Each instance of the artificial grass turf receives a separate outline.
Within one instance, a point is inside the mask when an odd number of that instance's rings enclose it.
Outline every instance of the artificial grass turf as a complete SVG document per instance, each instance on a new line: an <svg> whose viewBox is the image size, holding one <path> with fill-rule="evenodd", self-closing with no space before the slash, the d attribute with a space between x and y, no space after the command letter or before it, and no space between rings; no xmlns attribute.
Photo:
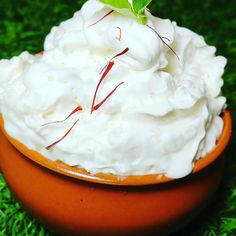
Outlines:
<svg viewBox="0 0 236 236"><path fill-rule="evenodd" d="M236 109L236 48L235 31L236 33L235 1L213 0L178 0L174 1L168 0L157 0L151 4L150 8L155 15L165 18L169 18L176 21L179 25L187 27L204 36L208 44L214 45L218 48L217 55L223 55L228 58L228 63L224 77L225 84L223 90L224 95L227 97L229 108L233 113ZM9 58L25 50L35 53L42 50L44 38L49 31L51 27L66 19L71 17L74 11L78 10L84 1L74 0L53 0L47 1L33 0L0 0L0 58ZM236 159L234 157L236 138L233 137L230 145L224 155L226 156L226 172L220 188L212 200L211 204L189 225L174 235L217 236L236 235ZM0 235L54 235L37 223L25 213L11 195L2 177L0 179ZM236 117L233 117L235 122Z"/></svg>

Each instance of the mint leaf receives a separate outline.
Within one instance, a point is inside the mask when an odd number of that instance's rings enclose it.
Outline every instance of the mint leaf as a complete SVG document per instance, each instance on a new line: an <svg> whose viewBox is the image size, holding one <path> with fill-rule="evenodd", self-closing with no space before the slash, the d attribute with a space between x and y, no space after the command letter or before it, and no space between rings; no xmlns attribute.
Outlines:
<svg viewBox="0 0 236 236"><path fill-rule="evenodd" d="M152 0L133 0L133 11L138 14L144 14L144 11L146 7L150 4Z"/></svg>
<svg viewBox="0 0 236 236"><path fill-rule="evenodd" d="M136 19L137 17L138 22L145 25L146 23L147 25L147 17L145 13L145 8L150 4L152 0L135 0L131 1L125 0L101 0L99 1L107 5L108 5L113 9L124 15L128 15L125 11L121 11L124 10L128 10ZM121 9L123 9L122 10L118 10Z"/></svg>
<svg viewBox="0 0 236 236"><path fill-rule="evenodd" d="M132 8L128 0L101 0L99 1L105 4L110 5L112 7L122 9L127 9L132 11Z"/></svg>
<svg viewBox="0 0 236 236"><path fill-rule="evenodd" d="M147 18L145 14L145 8L150 4L152 0L133 0L133 10L137 17L140 23L145 24L147 24Z"/></svg>

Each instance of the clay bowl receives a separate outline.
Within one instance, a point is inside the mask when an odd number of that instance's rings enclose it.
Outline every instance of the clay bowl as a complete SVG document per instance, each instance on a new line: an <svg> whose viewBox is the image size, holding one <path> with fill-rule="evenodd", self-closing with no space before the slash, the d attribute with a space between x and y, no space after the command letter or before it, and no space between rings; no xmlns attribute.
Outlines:
<svg viewBox="0 0 236 236"><path fill-rule="evenodd" d="M229 141L232 129L232 122L230 113L226 110L222 116L224 120L224 129L215 149L204 158L196 162L193 173L183 179L169 179L162 175L133 176L125 177L101 174L91 175L84 170L67 166L59 162L51 162L36 152L29 150L22 144L7 135L3 128L3 119L1 123L2 131L0 135L0 164L1 170L14 196L31 215L51 229L62 234L69 235L145 235L152 233L167 234L174 231L188 222L206 205L217 188L223 174L223 159L219 157L226 147Z"/></svg>

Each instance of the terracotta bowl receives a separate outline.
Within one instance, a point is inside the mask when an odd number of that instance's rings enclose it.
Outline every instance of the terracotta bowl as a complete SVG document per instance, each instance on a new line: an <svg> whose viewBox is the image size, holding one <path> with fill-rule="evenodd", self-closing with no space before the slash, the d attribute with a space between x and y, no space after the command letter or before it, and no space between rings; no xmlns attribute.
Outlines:
<svg viewBox="0 0 236 236"><path fill-rule="evenodd" d="M3 119L1 117L0 150L0 164L1 170L14 196L29 213L52 230L67 235L136 235L146 235L150 233L167 234L174 231L188 222L205 206L217 188L223 173L223 159L219 157L226 147L229 141L232 129L232 122L230 113L226 110L222 116L224 121L224 129L218 141L215 149L204 158L196 162L193 173L183 179L169 179L162 175L132 176L124 177L105 174L91 175L84 170L74 167L69 167L60 162L52 162L32 150L28 150L25 146L7 135L4 129Z"/></svg>

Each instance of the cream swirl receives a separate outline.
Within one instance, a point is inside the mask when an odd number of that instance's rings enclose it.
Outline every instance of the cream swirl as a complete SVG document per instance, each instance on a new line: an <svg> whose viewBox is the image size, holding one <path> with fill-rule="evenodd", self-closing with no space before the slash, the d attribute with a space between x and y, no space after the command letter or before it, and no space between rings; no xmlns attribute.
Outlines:
<svg viewBox="0 0 236 236"><path fill-rule="evenodd" d="M190 173L196 159L202 157L214 148L217 139L222 131L223 123L219 115L225 107L226 99L221 96L222 76L226 62L225 57L215 56L215 48L207 45L202 37L185 28L179 27L173 22L161 19L148 14L148 26L140 25L135 19L113 12L101 21L96 22L112 10L107 6L95 0L91 0L86 2L80 11L75 13L74 17L62 23L57 27L53 27L44 44L45 49L43 56L33 56L26 52L10 60L1 60L0 65L0 110L4 118L6 131L13 137L19 140L29 148L36 150L52 160L60 160L71 166L80 166L92 173L102 172L120 175L140 175L156 173L163 173L170 177L179 178ZM114 89L117 84L124 82L102 106L91 114L91 106L95 90L101 76L100 72L112 57L126 48L130 49L126 53L114 59L114 65L101 85L96 98L96 103L100 102ZM78 118L78 123L66 138L49 150L45 148L63 135ZM83 107L83 111L78 112L64 122L44 125L50 122L64 119L79 104ZM154 30L173 48L179 58L158 37Z"/></svg>

